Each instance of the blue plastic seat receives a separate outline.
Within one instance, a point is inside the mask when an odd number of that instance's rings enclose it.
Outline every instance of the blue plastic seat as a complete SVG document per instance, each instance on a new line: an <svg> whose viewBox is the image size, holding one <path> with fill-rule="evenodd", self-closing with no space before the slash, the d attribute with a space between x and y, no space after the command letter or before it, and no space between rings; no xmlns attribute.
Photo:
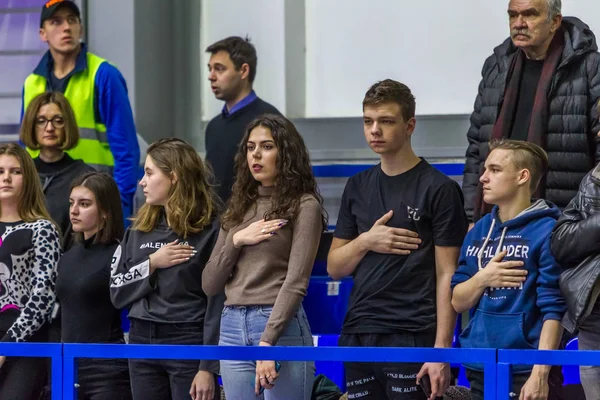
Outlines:
<svg viewBox="0 0 600 400"><path fill-rule="evenodd" d="M340 334L341 330L348 307L348 303L350 294L353 284L352 278L345 278L340 281L334 281L330 278L325 276L314 276L310 278L307 294L303 302L303 305L311 328L311 332L315 335L336 334Z"/></svg>

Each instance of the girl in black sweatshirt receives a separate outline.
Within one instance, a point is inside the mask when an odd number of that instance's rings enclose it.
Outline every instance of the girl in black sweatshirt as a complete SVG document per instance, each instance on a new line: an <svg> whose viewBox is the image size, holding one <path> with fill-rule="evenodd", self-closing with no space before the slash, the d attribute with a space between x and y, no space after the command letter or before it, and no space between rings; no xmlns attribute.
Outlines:
<svg viewBox="0 0 600 400"><path fill-rule="evenodd" d="M47 324L50 320L55 303L54 289L56 276L56 267L60 257L60 241L59 234L45 207L40 182L36 175L35 166L26 151L16 144L5 144L0 146L0 339L4 342L47 342ZM0 399L39 400L48 370L46 360L42 358L10 357L0 356Z"/></svg>
<svg viewBox="0 0 600 400"><path fill-rule="evenodd" d="M56 289L61 309L62 341L66 343L125 343L121 326L120 311L111 304L109 288L110 268L112 257L124 232L122 211L119 190L112 177L104 173L92 172L75 179L69 192L70 219L75 235L75 241L71 249L64 254L59 263ZM128 400L132 399L129 376L128 363L126 359L80 359L78 363L78 398L82 400Z"/></svg>
<svg viewBox="0 0 600 400"><path fill-rule="evenodd" d="M66 152L76 146L80 139L80 134L73 111L67 99L60 92L45 92L35 97L29 105L24 114L20 132L20 139L28 148L34 158L34 163L40 179L46 202L46 206L53 220L57 223L62 235L64 248L67 249L71 243L71 236L69 216L69 195L71 184L74 179L85 173L95 171L92 167L79 160L74 160Z"/></svg>
<svg viewBox="0 0 600 400"><path fill-rule="evenodd" d="M132 344L218 345L220 316L223 305L223 296L210 298L203 292L201 279L203 270L215 243L218 231L214 198L203 162L192 146L178 139L168 138L154 143L148 148L144 176L140 183L147 201L140 209L113 257L111 272L111 299L117 308L130 307L129 317L131 322L129 337ZM196 400L220 399L217 381L218 361L158 360L129 360L129 366L134 400L187 400L191 397Z"/></svg>

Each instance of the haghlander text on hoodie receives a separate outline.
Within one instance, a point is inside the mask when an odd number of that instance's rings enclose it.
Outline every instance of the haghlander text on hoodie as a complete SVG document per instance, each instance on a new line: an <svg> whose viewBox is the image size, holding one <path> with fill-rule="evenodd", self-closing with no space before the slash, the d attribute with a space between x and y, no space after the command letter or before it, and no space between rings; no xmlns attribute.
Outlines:
<svg viewBox="0 0 600 400"><path fill-rule="evenodd" d="M560 320L566 309L565 303L560 293L558 282L562 269L557 263L551 253L550 247L552 230L561 212L554 204L539 200L514 218L503 223L498 218L498 207L479 221L467 235L461 250L458 269L452 279L451 289L471 278L481 269L485 268L492 258L503 250L508 253L502 261L523 261L528 274L521 286L516 288L487 288L478 303L467 327L460 336L461 347L467 348L537 349L543 323L547 320ZM532 366L515 366L514 371L530 370ZM480 365L469 365L469 368L482 369Z"/></svg>
<svg viewBox="0 0 600 400"><path fill-rule="evenodd" d="M111 299L116 308L130 307L129 318L167 324L196 323L203 325L203 343L207 345L218 345L220 317L223 306L223 299L221 295L208 298L202 289L202 273L217 239L219 225L216 219L199 233L190 235L185 239L179 236L169 228L163 215L155 229L149 232L144 232L128 229L122 242L114 253L111 266ZM181 244L193 246L197 253L186 262L167 268L160 268L150 273L149 256L163 246L178 239ZM218 373L218 361L201 361L201 369Z"/></svg>

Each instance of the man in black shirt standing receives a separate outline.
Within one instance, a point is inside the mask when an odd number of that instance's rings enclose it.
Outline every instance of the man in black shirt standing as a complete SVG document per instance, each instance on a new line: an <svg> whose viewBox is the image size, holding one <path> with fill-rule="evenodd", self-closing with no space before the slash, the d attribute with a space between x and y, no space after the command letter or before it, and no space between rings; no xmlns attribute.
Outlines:
<svg viewBox="0 0 600 400"><path fill-rule="evenodd" d="M223 203L228 200L235 177L234 166L234 158L241 140L249 123L258 116L268 113L275 114L281 114L275 107L257 97L252 87L256 75L257 63L257 55L254 46L246 39L239 37L228 37L211 45L205 50L211 54L208 65L210 82L212 91L216 98L225 102L222 112L211 120L206 129L205 143L206 149L206 160L212 168L217 186L217 192Z"/></svg>
<svg viewBox="0 0 600 400"><path fill-rule="evenodd" d="M350 178L345 188L333 240L328 258L328 272L335 280L352 274L354 285L340 340L341 346L384 347L451 347L456 316L451 304L450 282L456 268L461 244L467 229L467 220L463 208L463 198L459 185L414 154L410 140L415 127L415 100L409 88L398 82L389 79L377 83L368 90L363 101L364 135L371 149L380 156L381 163ZM432 390L430 400L443 395L450 382L450 367L445 363L405 364L383 363L375 364L346 362L346 379L350 398L373 399L428 399L417 382L426 375L430 377Z"/></svg>

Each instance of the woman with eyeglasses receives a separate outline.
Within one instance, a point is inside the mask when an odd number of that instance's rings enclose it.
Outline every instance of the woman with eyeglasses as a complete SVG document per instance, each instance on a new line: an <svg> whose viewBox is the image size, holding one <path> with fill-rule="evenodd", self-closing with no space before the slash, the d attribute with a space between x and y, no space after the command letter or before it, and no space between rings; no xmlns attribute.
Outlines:
<svg viewBox="0 0 600 400"><path fill-rule="evenodd" d="M95 170L80 160L74 160L65 152L75 147L79 140L79 130L71 107L67 99L60 92L46 92L35 97L29 105L23 117L20 133L20 138L34 158L34 163L41 181L47 207L51 216L61 231L63 246L66 250L71 242L71 234L69 214L69 196L71 184L76 177Z"/></svg>

